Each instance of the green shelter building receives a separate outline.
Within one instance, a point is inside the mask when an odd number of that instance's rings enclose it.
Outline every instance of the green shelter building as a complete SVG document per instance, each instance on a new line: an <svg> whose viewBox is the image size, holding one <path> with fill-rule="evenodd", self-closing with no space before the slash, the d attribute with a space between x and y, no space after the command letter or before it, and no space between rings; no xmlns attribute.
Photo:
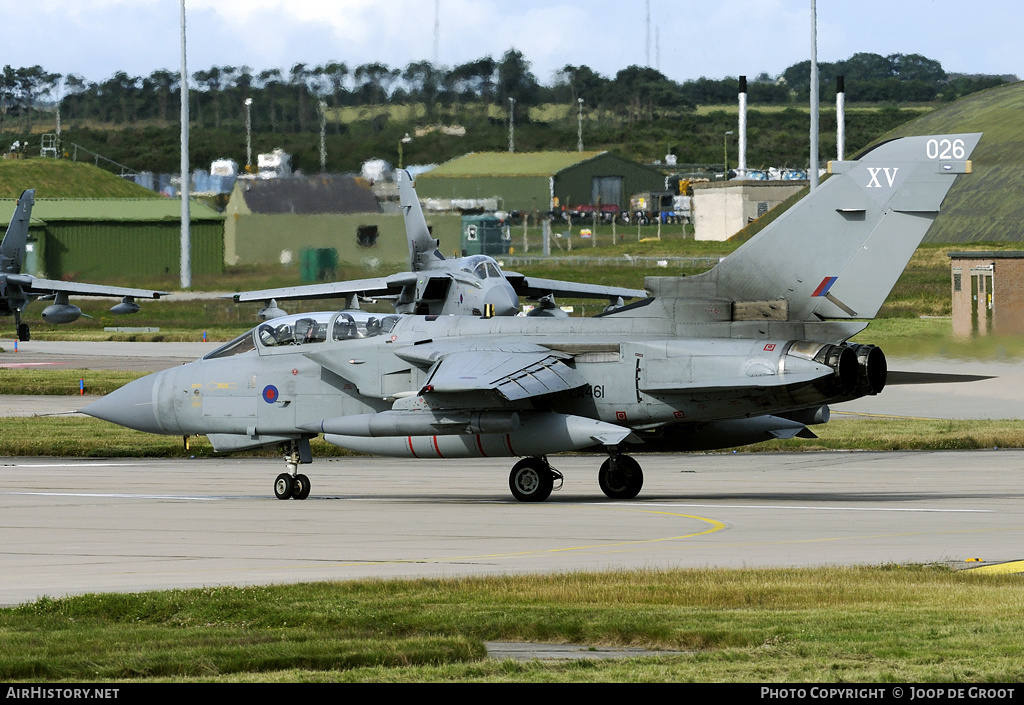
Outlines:
<svg viewBox="0 0 1024 705"><path fill-rule="evenodd" d="M384 213L367 181L351 176L319 175L315 176L272 179L237 179L227 206L224 233L224 256L226 265L280 264L289 266L300 264L305 268L309 251L335 250L334 262L362 266L370 273L379 267L390 268L409 263L409 250L403 217L397 204ZM459 245L459 216L450 214L428 214L428 221L446 256L457 254Z"/></svg>
<svg viewBox="0 0 1024 705"><path fill-rule="evenodd" d="M54 279L94 281L132 277L151 277L180 272L181 200L153 198L143 199L55 199L37 198L33 207L25 269L27 273ZM223 272L223 215L194 200L190 206L190 232L193 275L219 274ZM0 228L6 229L15 207L15 200L0 202Z"/></svg>
<svg viewBox="0 0 1024 705"><path fill-rule="evenodd" d="M627 209L632 194L648 190L664 190L666 177L658 170L624 159L606 151L593 152L531 152L525 153L491 152L472 153L446 162L435 169L419 176L416 181L417 194L429 206L444 209L448 201L457 207L459 202L497 200L499 211L544 212L581 205L616 205L621 209Z"/></svg>

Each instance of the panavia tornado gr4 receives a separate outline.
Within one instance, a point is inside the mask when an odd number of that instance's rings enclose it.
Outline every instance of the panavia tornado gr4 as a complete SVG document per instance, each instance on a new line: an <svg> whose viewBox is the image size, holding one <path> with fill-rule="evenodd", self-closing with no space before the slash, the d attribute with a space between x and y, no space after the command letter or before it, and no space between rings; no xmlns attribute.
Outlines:
<svg viewBox="0 0 1024 705"><path fill-rule="evenodd" d="M508 478L512 493L520 501L544 501L561 478L547 458L555 453L595 448L608 454L597 474L601 489L610 498L631 499L641 491L644 474L630 452L726 448L781 437L814 437L807 426L828 422L830 405L881 392L888 376L884 355L877 347L846 342L874 317L928 229L958 175L971 173L970 157L980 133L903 138L878 145L855 160L833 163L821 186L712 269L700 276L647 278L650 297L594 318L553 318L392 315L343 312L289 316L258 327L195 362L137 380L83 409L87 414L142 431L161 434L207 435L218 452L283 444L287 468L274 483L277 498L306 499L311 485L300 464L312 462L309 440L322 433L328 443L366 453L409 458L519 457Z"/></svg>

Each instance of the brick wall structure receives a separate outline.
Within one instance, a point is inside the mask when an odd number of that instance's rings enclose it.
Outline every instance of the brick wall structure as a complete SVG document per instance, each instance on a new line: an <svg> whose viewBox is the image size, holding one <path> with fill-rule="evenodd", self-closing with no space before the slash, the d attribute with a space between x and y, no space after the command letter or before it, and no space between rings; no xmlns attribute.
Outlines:
<svg viewBox="0 0 1024 705"><path fill-rule="evenodd" d="M953 326L955 336L986 335L1024 335L1024 251L975 251L971 252L950 252Z"/></svg>

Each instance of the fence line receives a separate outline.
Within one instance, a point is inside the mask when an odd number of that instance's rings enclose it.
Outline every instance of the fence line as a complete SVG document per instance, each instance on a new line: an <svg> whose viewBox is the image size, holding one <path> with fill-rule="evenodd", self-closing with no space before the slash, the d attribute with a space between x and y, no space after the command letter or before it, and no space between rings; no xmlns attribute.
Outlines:
<svg viewBox="0 0 1024 705"><path fill-rule="evenodd" d="M563 256L551 257L519 256L500 255L496 257L505 266L544 265L563 265L584 266L588 265L654 268L681 268L712 267L718 263L721 258L712 256L698 257L690 257L668 256L664 257L648 256L613 257Z"/></svg>

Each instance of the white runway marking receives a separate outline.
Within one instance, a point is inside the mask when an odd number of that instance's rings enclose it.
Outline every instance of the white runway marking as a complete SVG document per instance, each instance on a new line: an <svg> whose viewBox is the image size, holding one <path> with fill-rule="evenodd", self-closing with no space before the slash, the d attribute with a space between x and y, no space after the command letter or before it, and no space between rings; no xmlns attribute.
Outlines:
<svg viewBox="0 0 1024 705"><path fill-rule="evenodd" d="M59 492L0 492L0 496L35 496L58 497L93 498L116 499L168 500L187 501L224 501L232 497L206 496L159 495L145 494L103 493Z"/></svg>

